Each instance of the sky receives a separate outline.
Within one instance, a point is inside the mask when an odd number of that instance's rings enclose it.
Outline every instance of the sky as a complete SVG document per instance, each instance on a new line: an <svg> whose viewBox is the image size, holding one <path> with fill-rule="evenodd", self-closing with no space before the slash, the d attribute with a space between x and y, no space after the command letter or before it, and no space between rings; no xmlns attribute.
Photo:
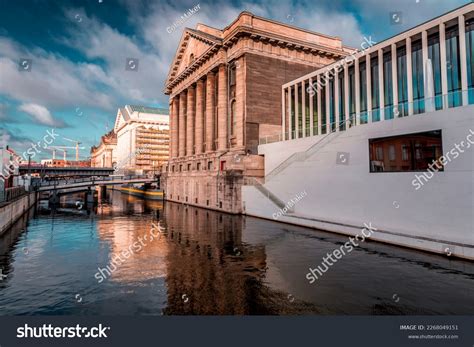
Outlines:
<svg viewBox="0 0 474 347"><path fill-rule="evenodd" d="M21 154L35 143L44 143L45 136L53 129L58 136L51 145L74 146L72 140L82 142L81 159L90 157L90 147L99 142L102 135L113 128L118 107L129 104L168 108L168 98L163 92L166 77L184 29L202 23L221 29L231 23L242 11L247 10L257 15L313 31L340 37L345 45L359 47L366 37L378 42L470 2L470 0L319 0L221 1L95 0L0 0L0 146L7 144ZM171 26L186 12L198 5L200 9L173 30ZM50 158L52 153L43 147L34 160ZM69 150L68 159L73 160L75 151ZM127 66L131 58L136 64Z"/></svg>

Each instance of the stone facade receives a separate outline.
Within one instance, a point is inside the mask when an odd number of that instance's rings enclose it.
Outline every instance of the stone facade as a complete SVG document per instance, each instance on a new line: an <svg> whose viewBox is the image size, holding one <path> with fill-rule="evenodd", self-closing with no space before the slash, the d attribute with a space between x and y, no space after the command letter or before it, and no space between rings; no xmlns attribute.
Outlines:
<svg viewBox="0 0 474 347"><path fill-rule="evenodd" d="M171 131L170 160L163 168L162 183L168 200L234 213L242 213L241 187L248 178L258 178L264 175L264 159L257 154L258 138L281 133L281 85L347 55L351 50L343 46L340 39L319 34L259 17L244 11L234 22L221 31L199 23L196 29L185 29L165 85L166 94L170 95L170 125Z"/></svg>
<svg viewBox="0 0 474 347"><path fill-rule="evenodd" d="M91 167L106 167L110 168L114 166L117 160L116 157L117 137L114 131L112 129L110 132L102 136L100 144L91 148Z"/></svg>

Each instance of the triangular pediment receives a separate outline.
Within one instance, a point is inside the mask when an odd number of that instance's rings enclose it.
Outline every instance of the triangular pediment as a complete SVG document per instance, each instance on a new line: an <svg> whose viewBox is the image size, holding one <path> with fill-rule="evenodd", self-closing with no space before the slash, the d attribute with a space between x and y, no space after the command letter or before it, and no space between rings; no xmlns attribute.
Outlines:
<svg viewBox="0 0 474 347"><path fill-rule="evenodd" d="M119 108L117 114L115 122L114 130L116 134L122 126L125 125L130 118L130 117L127 110L124 108Z"/></svg>
<svg viewBox="0 0 474 347"><path fill-rule="evenodd" d="M211 49L221 45L223 40L215 36L198 30L186 28L183 33L177 50L171 65L165 85L167 85L190 66L198 61L198 59Z"/></svg>

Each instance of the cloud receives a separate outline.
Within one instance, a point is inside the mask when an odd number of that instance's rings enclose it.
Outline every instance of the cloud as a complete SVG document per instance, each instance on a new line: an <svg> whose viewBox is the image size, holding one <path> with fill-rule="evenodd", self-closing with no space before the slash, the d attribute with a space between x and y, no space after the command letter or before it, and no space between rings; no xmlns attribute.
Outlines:
<svg viewBox="0 0 474 347"><path fill-rule="evenodd" d="M0 71L2 71L2 78L9 83L0 83L0 93L13 99L25 103L34 103L43 104L53 108L74 109L78 106L90 106L111 109L114 103L104 90L98 87L100 82L106 79L105 73L96 65L88 63L75 63L57 53L47 51L38 47L26 47L6 37L0 37L0 50L2 54L0 61ZM22 71L18 68L20 59L31 59L31 71Z"/></svg>
<svg viewBox="0 0 474 347"><path fill-rule="evenodd" d="M21 130L17 129L10 130L4 128L0 128L0 147L4 147L7 145L19 152L22 151L30 145L28 144L34 142L30 138L22 135Z"/></svg>
<svg viewBox="0 0 474 347"><path fill-rule="evenodd" d="M23 104L18 108L29 115L36 121L40 124L55 127L65 127L65 123L59 120L55 120L48 109L41 105L31 103Z"/></svg>

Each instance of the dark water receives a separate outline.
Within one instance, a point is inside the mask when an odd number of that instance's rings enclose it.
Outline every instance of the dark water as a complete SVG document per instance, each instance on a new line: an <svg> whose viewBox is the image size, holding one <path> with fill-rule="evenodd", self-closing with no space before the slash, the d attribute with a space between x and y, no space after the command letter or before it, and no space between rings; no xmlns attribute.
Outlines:
<svg viewBox="0 0 474 347"><path fill-rule="evenodd" d="M98 207L87 210L72 197L58 211L40 210L30 219L25 218L0 239L0 267L6 277L0 280L0 313L4 315L144 315L179 314L417 314L474 314L474 263L375 243L365 243L341 259L312 285L305 279L308 268L320 265L323 257L347 241L344 236L247 217L233 216L172 203L147 202L113 192ZM151 224L159 225L161 233ZM101 276L97 268L104 269Z"/></svg>

